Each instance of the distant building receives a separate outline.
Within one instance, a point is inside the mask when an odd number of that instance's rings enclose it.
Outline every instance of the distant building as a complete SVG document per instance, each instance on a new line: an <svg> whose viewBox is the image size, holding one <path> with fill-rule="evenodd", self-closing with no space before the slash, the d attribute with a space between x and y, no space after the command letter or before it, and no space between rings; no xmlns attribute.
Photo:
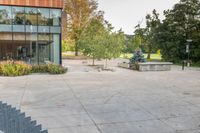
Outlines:
<svg viewBox="0 0 200 133"><path fill-rule="evenodd" d="M9 60L7 59L22 60L31 64L44 64L48 62L52 62L57 64L61 64L61 48L62 32L61 23L62 19L63 0L0 0L0 60Z"/></svg>

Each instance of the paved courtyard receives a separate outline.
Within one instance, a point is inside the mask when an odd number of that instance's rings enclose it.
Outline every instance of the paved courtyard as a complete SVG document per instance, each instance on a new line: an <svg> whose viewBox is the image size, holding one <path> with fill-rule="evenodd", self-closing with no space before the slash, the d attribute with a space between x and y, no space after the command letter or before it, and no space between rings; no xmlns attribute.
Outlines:
<svg viewBox="0 0 200 133"><path fill-rule="evenodd" d="M69 73L61 75L36 74L27 76L12 78L0 77L0 100L1 100L19 108L29 116L30 116L45 128L49 130L49 133L200 133L200 69L188 69L185 71L181 71L181 67L174 66L171 72L139 72L115 67L117 61L110 62L116 71L114 72L99 72L97 70L87 66L81 61L75 61L65 60L63 63L69 67Z"/></svg>

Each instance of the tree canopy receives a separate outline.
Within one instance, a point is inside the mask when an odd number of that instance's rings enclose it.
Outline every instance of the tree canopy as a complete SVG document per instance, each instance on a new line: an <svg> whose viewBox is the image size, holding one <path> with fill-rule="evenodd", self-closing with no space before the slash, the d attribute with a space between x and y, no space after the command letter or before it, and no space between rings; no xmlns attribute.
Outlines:
<svg viewBox="0 0 200 133"><path fill-rule="evenodd" d="M87 25L87 24L91 22L89 21L93 18L102 19L103 17L103 13L102 11L98 11L98 3L94 0L65 0L65 8L67 15L67 30L69 38L75 41L75 47L76 55L78 55L78 48L79 50L78 40L82 32Z"/></svg>
<svg viewBox="0 0 200 133"><path fill-rule="evenodd" d="M152 15L147 14L146 19L146 27L144 28L140 28L136 29L136 33L138 33L145 39L143 39L145 43L149 46L149 52L151 52L152 47L161 50L162 58L169 61L178 62L186 59L186 44L188 39L189 39L193 40L190 46L190 58L195 62L199 61L200 57L200 1L198 0L179 0L181 1L174 5L173 9L171 9L164 11L164 13L165 19L161 22L158 17L158 15L155 10L153 10Z"/></svg>
<svg viewBox="0 0 200 133"><path fill-rule="evenodd" d="M154 41L158 44L158 46L161 50L164 59L176 62L182 60L186 59L186 44L188 39L192 39L193 42L191 43L190 47L190 51L191 59L195 62L199 61L200 57L200 4L199 0L181 0L180 2L175 5L173 9L165 11L164 12L165 17L166 17L163 21L155 31Z"/></svg>
<svg viewBox="0 0 200 133"><path fill-rule="evenodd" d="M82 33L79 39L80 48L84 54L93 58L93 66L94 64L94 59L103 59L110 60L110 59L119 57L124 47L124 35L122 31L121 30L117 32L112 32L112 25L107 22L101 21L97 19L93 19L90 23L85 29Z"/></svg>

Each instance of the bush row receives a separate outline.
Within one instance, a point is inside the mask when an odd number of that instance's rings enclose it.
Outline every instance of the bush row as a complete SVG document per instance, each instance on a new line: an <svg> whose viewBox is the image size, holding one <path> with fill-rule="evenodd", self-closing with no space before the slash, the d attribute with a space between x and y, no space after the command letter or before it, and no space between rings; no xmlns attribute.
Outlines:
<svg viewBox="0 0 200 133"><path fill-rule="evenodd" d="M0 75L3 76L18 76L27 75L33 73L41 73L58 74L63 74L67 72L67 68L65 68L60 65L51 64L41 65L30 65L25 63L21 61L2 61L4 62L0 62Z"/></svg>

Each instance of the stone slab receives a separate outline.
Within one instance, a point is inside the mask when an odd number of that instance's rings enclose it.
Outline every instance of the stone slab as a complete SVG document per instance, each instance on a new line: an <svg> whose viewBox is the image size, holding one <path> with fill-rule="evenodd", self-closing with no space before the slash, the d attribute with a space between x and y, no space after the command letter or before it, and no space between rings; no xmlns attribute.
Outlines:
<svg viewBox="0 0 200 133"><path fill-rule="evenodd" d="M168 62L148 62L144 63L138 63L139 71L170 71L171 69L171 67L172 63Z"/></svg>
<svg viewBox="0 0 200 133"><path fill-rule="evenodd" d="M129 69L130 68L130 64L128 63L118 63L119 68L120 67Z"/></svg>

